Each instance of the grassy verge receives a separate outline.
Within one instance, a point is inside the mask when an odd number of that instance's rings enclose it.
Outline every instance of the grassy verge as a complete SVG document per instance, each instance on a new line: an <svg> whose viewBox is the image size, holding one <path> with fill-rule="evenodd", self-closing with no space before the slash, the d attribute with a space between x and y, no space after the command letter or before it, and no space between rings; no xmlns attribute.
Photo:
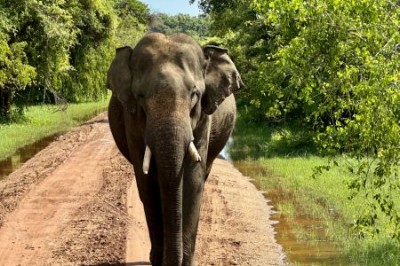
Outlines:
<svg viewBox="0 0 400 266"><path fill-rule="evenodd" d="M311 243L309 249L313 245L317 246L326 241L333 242L339 252L337 260L333 262L318 260L320 261L296 262L295 256L292 263L302 265L400 265L400 244L389 237L390 227L385 227L385 219L378 225L382 230L380 236L361 238L351 225L357 215L364 211L365 198L357 197L349 201L350 191L347 184L352 178L345 168L334 168L312 179L313 168L327 163L327 159L318 156L310 141L310 136L299 127L264 125L252 125L246 124L239 119L234 135L234 140L230 150L231 156L235 164L240 170L254 179L260 189L266 191L268 196L275 197L278 193L279 199L274 202L279 213L286 217L286 221L293 227L300 227L295 236L297 240ZM302 224L305 218L322 221L325 236L310 233L309 224ZM341 162L349 162L343 156L336 159ZM278 236L283 232L278 232ZM290 249L294 247L286 247Z"/></svg>
<svg viewBox="0 0 400 266"><path fill-rule="evenodd" d="M4 124L0 124L0 160L4 159L14 153L19 148L37 141L44 137L52 135L59 132L65 131L85 120L88 119L96 113L105 110L109 100L104 100L99 102L75 104L69 104L66 110L60 110L60 107L49 105L33 106L28 108L24 119L18 123Z"/></svg>

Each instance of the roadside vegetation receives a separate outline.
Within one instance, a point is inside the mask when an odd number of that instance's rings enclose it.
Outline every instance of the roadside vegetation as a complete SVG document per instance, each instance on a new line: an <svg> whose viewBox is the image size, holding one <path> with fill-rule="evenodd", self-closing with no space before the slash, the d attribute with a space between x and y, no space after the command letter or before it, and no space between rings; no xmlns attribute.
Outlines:
<svg viewBox="0 0 400 266"><path fill-rule="evenodd" d="M400 74L400 4L392 1L330 1L240 0L231 1L199 0L200 7L211 17L211 36L218 36L215 41L228 48L239 70L246 85L237 95L241 118L235 135L232 156L237 165L255 164L257 169L261 169L261 186L291 191L300 203L295 208L287 205L281 207L295 216L300 205L309 215L326 216L332 227L330 234L354 261L361 265L376 265L385 262L389 265L398 265L400 236L400 186L399 173L400 151L398 143L400 136ZM329 209L334 210L338 217L330 218Z"/></svg>
<svg viewBox="0 0 400 266"><path fill-rule="evenodd" d="M229 149L230 156L237 168L244 174L252 177L260 190L266 191L267 198L273 197L278 193L279 202L275 206L276 210L288 220L292 226L296 226L296 239L304 241L311 246L318 245L323 241L329 241L338 253L336 260L338 265L400 265L400 244L398 240L392 237L395 227L391 226L390 219L382 214L376 219L380 222L375 224L375 228L380 230L379 234L367 236L357 230L355 222L359 216L369 211L365 197L361 195L354 196L349 187L355 176L350 174L346 166L352 166L358 161L343 155L338 155L333 158L341 165L321 174L315 174L318 167L327 165L332 158L321 156L311 142L308 133L301 127L297 125L278 125L274 123L253 124L246 121L243 117L239 116L236 129L233 135L233 142ZM326 233L322 237L317 234L312 234L308 224L297 223L306 218L321 221L321 225ZM400 195L395 195L394 200L396 206L400 206ZM314 252L318 253L318 246Z"/></svg>
<svg viewBox="0 0 400 266"><path fill-rule="evenodd" d="M105 82L105 74L112 58L116 47L126 44L134 44L147 29L147 20L149 13L148 6L136 0L115 0L111 1L99 0L47 1L29 0L19 1L1 1L0 6L0 83L0 122L7 123L19 115L23 116L24 107L34 104L58 104L88 102L102 99L107 93Z"/></svg>
<svg viewBox="0 0 400 266"><path fill-rule="evenodd" d="M185 33L189 35L198 41L202 41L210 37L209 35L210 19L208 16L192 16L185 14L170 15L163 13L154 13L150 15L149 22L149 30L155 32L161 32L168 35L175 33Z"/></svg>
<svg viewBox="0 0 400 266"><path fill-rule="evenodd" d="M40 105L28 107L23 118L19 118L18 122L6 124L0 124L0 161L12 155L19 148L33 143L45 137L53 135L60 132L66 131L103 111L105 111L108 103L108 98L96 102L86 103L74 103L70 104L63 109L59 106L51 105Z"/></svg>

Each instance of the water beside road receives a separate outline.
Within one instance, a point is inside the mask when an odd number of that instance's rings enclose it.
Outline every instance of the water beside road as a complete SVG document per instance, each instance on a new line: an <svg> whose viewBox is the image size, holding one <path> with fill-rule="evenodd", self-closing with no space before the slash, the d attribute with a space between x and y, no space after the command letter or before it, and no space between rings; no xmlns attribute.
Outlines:
<svg viewBox="0 0 400 266"><path fill-rule="evenodd" d="M234 163L235 167L239 169L243 174L252 178L255 185L259 190L263 191L269 205L271 205L275 211L271 219L279 222L274 225L277 234L275 236L278 243L283 247L287 256L287 260L291 265L302 266L310 265L317 266L353 266L357 265L349 259L332 239L329 235L333 233L329 231L326 221L311 216L301 212L302 208L295 198L292 191L281 189L277 189L267 188L262 185L262 178L273 178L273 174L265 166L255 162L238 161ZM277 210L279 205L284 206L293 206L296 210L295 215L285 216L282 211Z"/></svg>
<svg viewBox="0 0 400 266"><path fill-rule="evenodd" d="M11 173L17 169L23 164L31 158L37 153L46 147L52 142L54 141L59 134L56 134L42 139L32 144L23 147L18 149L15 154L3 160L0 160L0 180L6 177Z"/></svg>
<svg viewBox="0 0 400 266"><path fill-rule="evenodd" d="M0 160L0 180L6 177L11 173L16 170L27 161L34 156L40 151L46 147L58 137L63 132L60 132L47 137L45 137L38 141L20 148L11 156L3 160ZM104 107L103 109L99 109L76 120L79 122L84 123L84 121L87 121L104 111Z"/></svg>

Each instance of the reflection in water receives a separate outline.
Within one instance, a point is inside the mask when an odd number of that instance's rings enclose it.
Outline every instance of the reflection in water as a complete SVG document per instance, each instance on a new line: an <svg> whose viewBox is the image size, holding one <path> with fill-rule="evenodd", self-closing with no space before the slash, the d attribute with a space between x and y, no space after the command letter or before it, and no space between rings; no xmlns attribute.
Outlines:
<svg viewBox="0 0 400 266"><path fill-rule="evenodd" d="M37 153L41 150L48 146L52 141L54 141L57 135L53 135L42 139L32 144L23 147L17 150L15 154L9 157L4 160L0 161L0 180L4 178L17 169L24 163L31 158Z"/></svg>
<svg viewBox="0 0 400 266"><path fill-rule="evenodd" d="M233 164L245 175L254 178L253 182L259 190L265 191L264 195L268 200L270 205L274 206L275 211L272 216L271 219L279 222L273 225L277 233L275 237L278 243L283 246L289 263L296 265L335 266L342 265L350 266L355 264L351 262L328 236L328 228L324 220L314 218L308 215L301 213L301 207L296 200L293 192L281 189L274 189L266 188L262 183L262 179L269 178L273 178L273 174L263 165L256 162L250 162L238 161ZM285 204L293 206L296 210L295 214L291 217L286 217L280 212L276 210L276 206Z"/></svg>

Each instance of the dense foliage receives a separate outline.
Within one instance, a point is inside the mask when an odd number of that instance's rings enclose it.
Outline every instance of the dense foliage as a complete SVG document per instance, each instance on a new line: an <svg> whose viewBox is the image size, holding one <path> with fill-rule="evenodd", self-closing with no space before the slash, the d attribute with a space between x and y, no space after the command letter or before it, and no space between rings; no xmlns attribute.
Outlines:
<svg viewBox="0 0 400 266"><path fill-rule="evenodd" d="M238 97L241 105L253 121L294 121L302 123L313 133L314 141L322 154L334 155L340 153L355 159L357 163L348 165L355 177L348 187L354 192L352 197L361 196L365 198L365 206L356 217L354 226L362 236L379 233L381 226L389 226L392 230L392 236L400 239L400 206L395 206L394 199L400 191L400 183L398 174L400 155L398 140L400 136L400 92L399 88L400 52L400 4L395 1L383 1L367 0L363 1L311 0L304 1L266 0L237 0L233 1L201 0L199 5L212 16L212 33L220 37L222 43L229 47L242 73L247 86ZM377 218L383 215L389 219L384 224Z"/></svg>
<svg viewBox="0 0 400 266"><path fill-rule="evenodd" d="M4 11L0 9L0 89L0 118L9 117L11 108L11 95L18 89L22 89L31 84L36 74L35 68L29 65L24 50L26 46L26 42L17 42L9 43L11 33L13 29L12 23Z"/></svg>
<svg viewBox="0 0 400 266"><path fill-rule="evenodd" d="M115 37L118 46L129 45L133 47L136 43L142 36L148 28L148 22L150 14L147 6L141 2L136 0L113 0L116 1L116 13L118 17L118 25L116 30Z"/></svg>
<svg viewBox="0 0 400 266"><path fill-rule="evenodd" d="M191 16L187 14L170 15L163 13L153 13L150 18L150 31L160 32L168 34L179 32L185 33L197 39L203 39L209 36L209 30L210 22L209 17L203 16Z"/></svg>
<svg viewBox="0 0 400 266"><path fill-rule="evenodd" d="M50 1L46 0L0 0L0 7L0 119L5 120L10 119L12 103L28 104L34 102L79 102L99 99L106 94L105 81L105 72L114 53L115 47L126 43L131 44L145 31L148 14L148 9L146 5L136 0L73 0L69 1L61 0Z"/></svg>

